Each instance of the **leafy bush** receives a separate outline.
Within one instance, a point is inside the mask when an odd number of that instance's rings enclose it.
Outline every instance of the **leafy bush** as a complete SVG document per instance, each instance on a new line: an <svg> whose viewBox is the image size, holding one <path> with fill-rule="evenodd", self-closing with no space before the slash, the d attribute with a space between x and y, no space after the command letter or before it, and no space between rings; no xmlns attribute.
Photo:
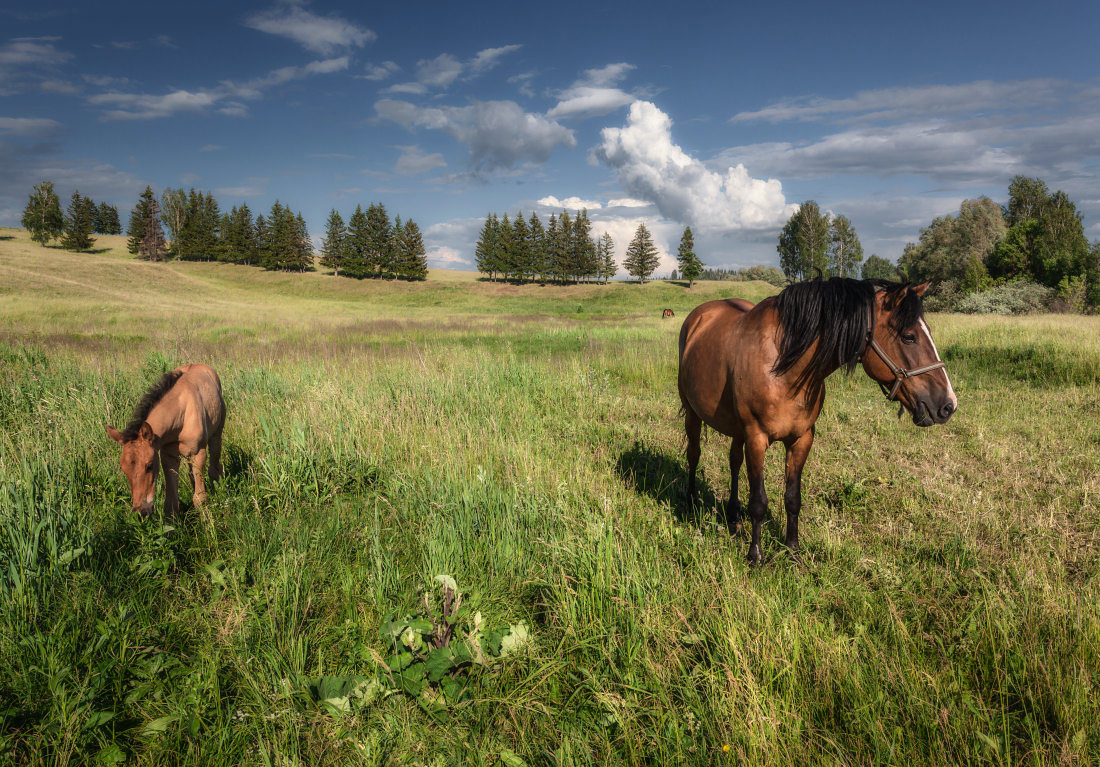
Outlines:
<svg viewBox="0 0 1100 767"><path fill-rule="evenodd" d="M1052 289L1027 280L1017 280L999 285L989 289L964 296L955 303L954 310L961 313L1010 315L1027 314L1042 311L1048 307L1055 293Z"/></svg>

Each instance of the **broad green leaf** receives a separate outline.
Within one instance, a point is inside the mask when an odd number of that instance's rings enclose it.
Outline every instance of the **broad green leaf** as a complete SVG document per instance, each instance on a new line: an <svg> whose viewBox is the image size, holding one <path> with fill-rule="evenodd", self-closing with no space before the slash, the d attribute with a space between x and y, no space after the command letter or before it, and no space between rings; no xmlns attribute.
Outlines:
<svg viewBox="0 0 1100 767"><path fill-rule="evenodd" d="M444 589L448 589L457 594L458 592L458 587L454 578L450 575L440 574L435 577L435 581L441 584Z"/></svg>
<svg viewBox="0 0 1100 767"><path fill-rule="evenodd" d="M500 655L504 656L521 649L530 643L530 633L524 621L511 626L507 635L502 638L500 649Z"/></svg>
<svg viewBox="0 0 1100 767"><path fill-rule="evenodd" d="M438 648L429 653L426 663L427 677L431 682L437 682L453 669L455 665L451 650L446 647Z"/></svg>
<svg viewBox="0 0 1100 767"><path fill-rule="evenodd" d="M167 729L169 725L176 721L177 717L173 716L164 716L153 720L147 723L141 730L141 734L148 736L153 736L162 733Z"/></svg>
<svg viewBox="0 0 1100 767"><path fill-rule="evenodd" d="M95 728L102 725L114 718L115 712L103 711L91 713L83 726L87 729Z"/></svg>
<svg viewBox="0 0 1100 767"><path fill-rule="evenodd" d="M500 758L501 762L508 767L526 767L526 763L524 760L509 749L501 749Z"/></svg>

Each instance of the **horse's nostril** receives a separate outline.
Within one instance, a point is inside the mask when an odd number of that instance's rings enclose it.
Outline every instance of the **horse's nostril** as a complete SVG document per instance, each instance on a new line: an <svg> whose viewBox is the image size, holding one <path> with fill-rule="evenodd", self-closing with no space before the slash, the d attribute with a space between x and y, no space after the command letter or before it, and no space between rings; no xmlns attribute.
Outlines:
<svg viewBox="0 0 1100 767"><path fill-rule="evenodd" d="M956 409L953 403L949 402L942 406L939 412L940 417L945 420L950 417L955 410Z"/></svg>

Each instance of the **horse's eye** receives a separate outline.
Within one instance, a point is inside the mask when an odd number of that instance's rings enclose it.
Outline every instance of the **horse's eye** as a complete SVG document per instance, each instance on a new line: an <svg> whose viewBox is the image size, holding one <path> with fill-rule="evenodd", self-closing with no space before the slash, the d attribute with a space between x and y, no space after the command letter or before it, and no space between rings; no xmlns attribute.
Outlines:
<svg viewBox="0 0 1100 767"><path fill-rule="evenodd" d="M902 342L908 344L912 344L916 342L916 338L915 334L910 333L906 333L901 335Z"/></svg>
<svg viewBox="0 0 1100 767"><path fill-rule="evenodd" d="M147 470L149 471L152 471L154 467L154 463L150 462L147 466Z"/></svg>

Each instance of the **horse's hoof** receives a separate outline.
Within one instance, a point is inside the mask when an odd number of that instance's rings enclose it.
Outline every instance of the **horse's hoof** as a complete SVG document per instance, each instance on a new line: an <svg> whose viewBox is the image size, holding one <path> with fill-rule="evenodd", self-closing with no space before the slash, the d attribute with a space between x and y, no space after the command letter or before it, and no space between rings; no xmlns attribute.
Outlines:
<svg viewBox="0 0 1100 767"><path fill-rule="evenodd" d="M761 565L762 559L760 552L757 550L750 549L747 560L750 566L757 567Z"/></svg>

